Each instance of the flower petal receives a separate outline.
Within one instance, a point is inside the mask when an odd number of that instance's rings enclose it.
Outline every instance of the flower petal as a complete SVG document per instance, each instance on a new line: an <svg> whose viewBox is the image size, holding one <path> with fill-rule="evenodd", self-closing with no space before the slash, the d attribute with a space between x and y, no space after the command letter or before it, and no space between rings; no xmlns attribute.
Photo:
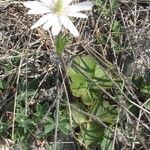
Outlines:
<svg viewBox="0 0 150 150"><path fill-rule="evenodd" d="M53 0L40 0L41 2L49 6L50 5L53 3Z"/></svg>
<svg viewBox="0 0 150 150"><path fill-rule="evenodd" d="M53 25L52 26L52 33L54 36L58 35L61 30L61 22L60 24L58 17L56 21L56 18L55 21Z"/></svg>
<svg viewBox="0 0 150 150"><path fill-rule="evenodd" d="M65 12L66 13L70 13L77 12L81 11L90 10L92 9L93 3L88 1L84 2L82 2L74 5L68 6L68 7Z"/></svg>
<svg viewBox="0 0 150 150"><path fill-rule="evenodd" d="M81 18L87 18L88 16L87 15L80 12L75 12L77 13L71 13L67 14L68 16Z"/></svg>
<svg viewBox="0 0 150 150"><path fill-rule="evenodd" d="M42 9L39 9L37 12L37 9L31 9L26 13L29 14L34 14L36 15L41 14L48 13L52 12L48 9L44 9L46 8Z"/></svg>
<svg viewBox="0 0 150 150"><path fill-rule="evenodd" d="M32 29L37 28L37 27L42 25L46 23L49 19L51 16L51 14L48 14L43 16L30 28Z"/></svg>
<svg viewBox="0 0 150 150"><path fill-rule="evenodd" d="M67 16L63 15L61 17L60 15L60 20L61 22L65 27L66 28L70 31L70 33L74 35L76 37L80 36L79 35L79 32L78 31L71 21Z"/></svg>
<svg viewBox="0 0 150 150"><path fill-rule="evenodd" d="M49 12L51 12L51 10L47 7L44 5L43 4L43 3L35 1L27 1L29 2L25 2L23 3L25 7L30 8L30 11L29 9L28 14L41 14Z"/></svg>
<svg viewBox="0 0 150 150"><path fill-rule="evenodd" d="M23 5L28 8L33 9L37 8L35 7L40 7L44 5L40 2L36 1L26 1L28 2L23 2Z"/></svg>
<svg viewBox="0 0 150 150"><path fill-rule="evenodd" d="M66 7L74 0L63 0L64 6L65 7Z"/></svg>
<svg viewBox="0 0 150 150"><path fill-rule="evenodd" d="M47 22L43 25L43 29L47 30L56 23L55 22L55 21L58 22L58 18L54 15L53 14L49 14L49 18Z"/></svg>
<svg viewBox="0 0 150 150"><path fill-rule="evenodd" d="M52 26L52 22L50 21L46 22L43 26L43 29L46 30L47 30Z"/></svg>

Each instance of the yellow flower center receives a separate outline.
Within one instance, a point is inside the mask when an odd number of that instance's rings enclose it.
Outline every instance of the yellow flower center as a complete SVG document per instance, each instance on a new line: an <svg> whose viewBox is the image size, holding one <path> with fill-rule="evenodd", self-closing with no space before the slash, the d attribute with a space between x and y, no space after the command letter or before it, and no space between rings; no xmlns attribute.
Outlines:
<svg viewBox="0 0 150 150"><path fill-rule="evenodd" d="M54 13L59 16L60 15L63 13L64 9L64 5L63 0L57 0L54 7Z"/></svg>

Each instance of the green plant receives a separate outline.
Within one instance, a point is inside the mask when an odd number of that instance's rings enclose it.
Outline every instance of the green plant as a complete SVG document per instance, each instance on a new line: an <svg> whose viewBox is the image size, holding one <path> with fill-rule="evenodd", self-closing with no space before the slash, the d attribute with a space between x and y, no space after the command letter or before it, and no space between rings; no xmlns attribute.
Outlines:
<svg viewBox="0 0 150 150"><path fill-rule="evenodd" d="M94 145L95 147L95 143L99 144L103 141L104 135L104 128L97 123L93 120L91 119L90 115L94 115L98 120L98 118L103 122L110 125L114 125L116 121L117 113L117 109L109 104L109 102L103 99L102 93L98 86L100 86L105 89L109 89L114 87L114 85L110 78L107 75L100 66L93 58L88 55L83 55L79 56L74 59L72 67L68 69L68 75L70 76L71 82L70 86L72 91L73 95L79 98L80 98L79 102L74 103L73 106L72 110L73 114L73 118L75 122L79 127L80 125L80 131L78 137L78 139L88 147L93 148ZM116 78L114 78L114 82L116 80L117 82Z"/></svg>

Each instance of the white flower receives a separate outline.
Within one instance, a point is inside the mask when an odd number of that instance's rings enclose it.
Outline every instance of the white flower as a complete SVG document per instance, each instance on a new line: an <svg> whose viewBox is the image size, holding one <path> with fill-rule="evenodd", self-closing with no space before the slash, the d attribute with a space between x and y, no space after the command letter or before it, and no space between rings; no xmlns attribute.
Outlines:
<svg viewBox="0 0 150 150"><path fill-rule="evenodd" d="M52 28L52 34L54 35L58 35L61 30L62 26L62 25L70 31L75 37L79 36L79 32L78 31L69 18L70 17L76 17L83 18L87 18L87 15L83 14L81 11L91 10L93 5L92 2L87 1L85 2L81 2L73 5L73 4L71 5L72 0L42 0L38 1L28 1L23 3L25 7L30 8L30 9L28 12L28 14L44 15L30 28L32 29L36 28L42 25L43 27L43 29L48 30L51 26Z"/></svg>

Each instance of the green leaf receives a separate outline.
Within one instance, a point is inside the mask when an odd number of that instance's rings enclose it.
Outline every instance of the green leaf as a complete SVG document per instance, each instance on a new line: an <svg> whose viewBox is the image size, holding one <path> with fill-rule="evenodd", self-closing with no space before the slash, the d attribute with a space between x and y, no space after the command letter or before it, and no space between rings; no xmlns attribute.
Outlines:
<svg viewBox="0 0 150 150"><path fill-rule="evenodd" d="M56 38L55 41L55 47L57 55L60 56L63 52L65 48L69 41L69 38L65 35L66 36L62 35L59 34Z"/></svg>
<svg viewBox="0 0 150 150"><path fill-rule="evenodd" d="M78 56L74 59L72 67L71 66L68 70L68 74L71 80L70 87L72 92L74 96L81 98L82 102L86 105L92 105L96 98L97 100L98 98L99 92L98 88L99 90L98 84L104 88L110 88L114 87L114 84L108 76L107 76L102 67L98 64L96 62L93 58L87 55L80 55L82 56ZM116 82L120 82L120 81L113 77L113 81ZM98 85L95 85L96 82Z"/></svg>
<svg viewBox="0 0 150 150"><path fill-rule="evenodd" d="M116 108L115 108L108 103L110 102L105 101L101 99L102 100L99 100L95 101L95 104L94 102L90 109L90 112L98 117L104 122L111 124L114 124L116 122L117 112Z"/></svg>
<svg viewBox="0 0 150 150"><path fill-rule="evenodd" d="M95 69L95 79L98 84L104 88L112 88L114 85L110 78L108 77L104 71L104 69L98 65L97 65ZM115 77L112 77L114 82L122 82L114 76Z"/></svg>
<svg viewBox="0 0 150 150"><path fill-rule="evenodd" d="M64 119L60 121L59 124L58 129L64 134L68 135L70 131L70 123L68 119Z"/></svg>
<svg viewBox="0 0 150 150"><path fill-rule="evenodd" d="M116 33L120 31L121 27L121 25L119 21L115 20L114 19L112 26L112 32L115 32Z"/></svg>
<svg viewBox="0 0 150 150"><path fill-rule="evenodd" d="M86 80L86 78L80 74L75 70L72 68L71 67L68 71L68 73L70 77L72 82L71 81L70 87L73 94L74 95L77 97L80 97L86 105L90 105L91 104L93 99L92 100L92 96L90 92L89 93L90 82Z"/></svg>
<svg viewBox="0 0 150 150"><path fill-rule="evenodd" d="M150 93L150 85L143 85L142 89L141 90L142 92L149 95Z"/></svg>
<svg viewBox="0 0 150 150"><path fill-rule="evenodd" d="M95 1L95 5L96 5L98 10L101 15L106 16L110 15L110 13L113 13L114 9L115 11L118 6L118 2L117 4L116 0L112 0L107 2L107 3L103 0L97 0Z"/></svg>
<svg viewBox="0 0 150 150"><path fill-rule="evenodd" d="M84 114L82 114L84 113L79 111L81 110L86 112L86 108L85 107L82 103L78 102L77 101L74 105L73 103L73 107L71 107L72 113L72 117L75 123L80 124L82 124L86 122L87 120L87 116Z"/></svg>
<svg viewBox="0 0 150 150"><path fill-rule="evenodd" d="M98 145L103 139L104 133L104 129L97 123L93 121L88 122L86 125L85 123L85 127L80 129L81 130L78 137L78 140L84 143L86 146L92 148L90 149L94 149L94 147Z"/></svg>
<svg viewBox="0 0 150 150"><path fill-rule="evenodd" d="M84 74L86 78L86 76L89 77L93 77L94 76L95 68L97 64L93 58L88 55L81 55L83 56L78 56L74 59L73 64L74 64L77 69L78 67L78 70L83 71L78 73L82 74L84 77Z"/></svg>
<svg viewBox="0 0 150 150"><path fill-rule="evenodd" d="M101 149L104 150L112 150L112 134L109 132L111 131L105 130L104 134L105 132L105 135L102 142L101 143Z"/></svg>
<svg viewBox="0 0 150 150"><path fill-rule="evenodd" d="M45 134L49 133L55 129L55 124L46 124L44 128L44 132Z"/></svg>
<svg viewBox="0 0 150 150"><path fill-rule="evenodd" d="M144 106L146 109L150 111L150 101L148 101Z"/></svg>
<svg viewBox="0 0 150 150"><path fill-rule="evenodd" d="M98 78L104 78L105 77L106 79L106 75L102 68L98 65L97 65L95 69L95 77Z"/></svg>
<svg viewBox="0 0 150 150"><path fill-rule="evenodd" d="M68 71L68 75L70 76L72 83L70 83L74 85L72 85L73 87L78 89L79 88L84 88L88 86L87 81L84 77L85 76L83 76L75 70L73 68L69 68Z"/></svg>
<svg viewBox="0 0 150 150"><path fill-rule="evenodd" d="M3 89L3 84L0 80L0 89Z"/></svg>

